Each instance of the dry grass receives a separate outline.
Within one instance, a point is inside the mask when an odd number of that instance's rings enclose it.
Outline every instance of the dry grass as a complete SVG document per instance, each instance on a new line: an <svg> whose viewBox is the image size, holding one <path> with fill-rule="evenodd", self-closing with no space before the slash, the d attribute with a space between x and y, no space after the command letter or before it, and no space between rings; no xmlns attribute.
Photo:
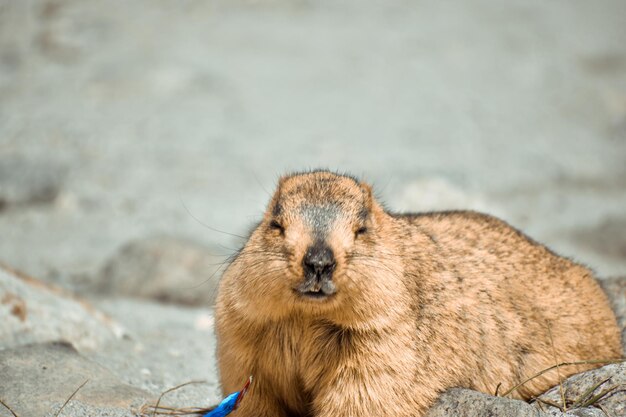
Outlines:
<svg viewBox="0 0 626 417"><path fill-rule="evenodd" d="M16 413L3 401L0 398L0 405L4 406L14 417L18 417Z"/></svg>
<svg viewBox="0 0 626 417"><path fill-rule="evenodd" d="M197 384L206 383L206 381L189 381L166 390L161 393L155 405L144 405L140 410L140 416L143 417L172 416L191 416L202 415L212 410L214 407L205 408L199 407L175 408L160 405L162 398L167 394L192 384Z"/></svg>
<svg viewBox="0 0 626 417"><path fill-rule="evenodd" d="M520 388L527 383L546 373L550 371L561 367L582 365L589 364L609 364L626 362L626 359L607 359L605 360L592 360L569 362L562 362L544 369L519 383L511 388L504 392L501 396L505 397L509 395Z"/></svg>
<svg viewBox="0 0 626 417"><path fill-rule="evenodd" d="M69 402L78 392L81 389L89 382L89 380L85 380L66 400L60 408L55 415L55 417L57 417L59 416L61 412Z"/></svg>
<svg viewBox="0 0 626 417"><path fill-rule="evenodd" d="M560 403L545 399L539 398L534 398L530 401L536 401L543 410L542 404L548 405L558 409L562 412L579 408L592 407L597 407L608 417L612 417L606 409L597 402L617 392L626 391L626 385L622 384L613 385L605 389L594 395L599 388L610 380L610 377L603 380L593 385L577 398L568 398L559 373L559 392L561 399ZM527 383L540 376L554 369L558 371L561 367L591 364L609 364L626 362L626 359L618 359L614 360L592 360L572 362L562 362L547 368L531 376L503 393L501 396L506 397ZM496 397L498 392L499 384L496 393Z"/></svg>
<svg viewBox="0 0 626 417"><path fill-rule="evenodd" d="M590 407L595 407L601 410L606 416L611 417L607 409L597 402L617 392L626 391L626 385L622 384L614 385L606 389L595 395L592 395L595 390L608 381L611 378L608 378L594 385L577 399L572 399L564 398L560 404L547 399L535 398L534 400L541 404L542 403L556 408L563 412L574 409Z"/></svg>

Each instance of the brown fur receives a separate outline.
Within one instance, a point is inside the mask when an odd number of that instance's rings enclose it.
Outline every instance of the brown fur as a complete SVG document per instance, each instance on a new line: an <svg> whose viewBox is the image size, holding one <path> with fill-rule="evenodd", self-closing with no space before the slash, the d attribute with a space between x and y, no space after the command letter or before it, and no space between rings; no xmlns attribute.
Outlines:
<svg viewBox="0 0 626 417"><path fill-rule="evenodd" d="M222 277L217 306L218 355L223 393L237 391L250 374L256 379L236 415L240 417L395 417L422 416L441 392L450 387L466 387L492 394L500 383L505 389L556 362L616 358L621 354L618 326L605 296L587 268L559 256L496 218L472 212L449 212L412 215L394 215L384 211L371 195L370 187L345 176L320 171L283 177L262 221ZM338 292L324 301L303 297L293 290L303 281L302 258L317 232L315 222L304 219L302 207L332 207L334 219L324 238L335 254L337 265L332 277ZM556 370L532 381L515 394L527 399L558 383ZM590 365L559 369L562 377L594 367Z"/></svg>

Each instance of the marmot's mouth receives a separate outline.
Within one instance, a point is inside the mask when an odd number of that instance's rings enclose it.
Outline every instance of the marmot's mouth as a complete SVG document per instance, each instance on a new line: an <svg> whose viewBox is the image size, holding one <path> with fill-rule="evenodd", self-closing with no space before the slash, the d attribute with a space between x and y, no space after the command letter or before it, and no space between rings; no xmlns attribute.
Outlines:
<svg viewBox="0 0 626 417"><path fill-rule="evenodd" d="M321 290L319 291L314 291L298 292L298 294L307 298L315 299L319 300L331 297L334 294L328 294Z"/></svg>
<svg viewBox="0 0 626 417"><path fill-rule="evenodd" d="M306 280L296 288L293 290L299 295L305 298L317 300L324 300L334 295L337 291L336 287L330 278L324 277L320 280L317 276Z"/></svg>

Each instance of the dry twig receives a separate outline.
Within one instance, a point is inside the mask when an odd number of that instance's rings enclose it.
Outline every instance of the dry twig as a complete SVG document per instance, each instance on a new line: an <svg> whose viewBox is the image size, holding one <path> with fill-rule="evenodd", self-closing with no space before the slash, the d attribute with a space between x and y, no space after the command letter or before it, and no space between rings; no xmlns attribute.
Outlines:
<svg viewBox="0 0 626 417"><path fill-rule="evenodd" d="M587 390L572 404L572 408L574 408L578 407L590 396L594 393L596 389L605 383L611 378L609 377L593 385Z"/></svg>
<svg viewBox="0 0 626 417"><path fill-rule="evenodd" d="M201 380L197 381L190 381L171 388L161 393L158 399L156 404L153 408L153 410L152 417L156 417L157 410L162 409L168 409L165 407L160 407L160 403L164 395L179 389L183 387L188 385L195 384L206 383L206 381L204 380ZM167 415L186 415L184 414L164 414ZM159 414L163 415L163 413ZM174 409L169 409L172 410Z"/></svg>
<svg viewBox="0 0 626 417"><path fill-rule="evenodd" d="M537 373L517 384L502 394L503 398L507 396L521 387L530 381L558 367L573 366L589 364L604 364L621 363L626 361L626 359L607 359L603 360L591 360L568 362L563 362L556 365L551 366Z"/></svg>
<svg viewBox="0 0 626 417"><path fill-rule="evenodd" d="M18 417L16 413L3 401L0 398L0 404L6 408L14 417Z"/></svg>
<svg viewBox="0 0 626 417"><path fill-rule="evenodd" d="M70 396L64 403L60 408L55 415L55 417L58 417L64 408L78 392L78 391L86 385L89 381L89 379L88 379L82 383Z"/></svg>
<svg viewBox="0 0 626 417"><path fill-rule="evenodd" d="M581 407L585 407L593 405L597 402L613 392L620 391L626 389L626 385L615 385L611 387L591 398L587 401L582 404Z"/></svg>
<svg viewBox="0 0 626 417"><path fill-rule="evenodd" d="M601 404L598 404L597 407L608 417L613 417L611 413L609 413L607 409Z"/></svg>

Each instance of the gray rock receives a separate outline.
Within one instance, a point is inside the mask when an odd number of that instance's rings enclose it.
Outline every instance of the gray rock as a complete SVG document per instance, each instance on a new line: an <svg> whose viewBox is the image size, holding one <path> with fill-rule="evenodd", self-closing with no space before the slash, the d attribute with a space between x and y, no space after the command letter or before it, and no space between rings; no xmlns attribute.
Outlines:
<svg viewBox="0 0 626 417"><path fill-rule="evenodd" d="M626 357L626 277L614 277L600 280L600 283L607 294L611 303L613 309L617 317L619 326L620 326L622 334L622 343L624 355Z"/></svg>
<svg viewBox="0 0 626 417"><path fill-rule="evenodd" d="M215 360L215 340L213 334L213 312L207 308L191 308L133 299L93 299L95 308L47 285L25 276L21 278L6 270L0 269L0 350L0 362L14 358L16 352L32 342L58 340L68 340L80 347L81 357L100 364L126 384L149 392L154 398L171 387L191 381L206 380L205 384L194 384L166 395L161 404L182 407L205 407L218 402L220 397ZM64 409L63 416L126 416L129 412L110 403L97 404L84 402L79 398ZM14 408L13 394L8 395L5 387L0 384L0 398ZM0 383L8 379L14 383L22 379L13 377L0 366ZM31 410L25 413L18 413L19 417L39 417L45 415ZM88 382L95 389L103 389L98 379ZM68 392L62 391L66 398L83 381L78 381ZM117 322L124 325L124 337L120 337L122 328ZM0 417L5 415L0 405ZM113 319L100 312L110 313ZM31 400L40 401L34 394ZM48 384L48 380L42 380L42 384ZM64 375L71 370L59 372Z"/></svg>
<svg viewBox="0 0 626 417"><path fill-rule="evenodd" d="M103 299L96 302L96 306L123 324L129 336L120 340L110 341L96 351L86 352L85 356L105 366L130 385L138 387L157 395L168 389L190 381L206 381L206 383L193 384L169 393L163 398L162 402L179 407L205 407L218 402L221 398L215 354L214 318L212 310L205 308L192 308L173 304L167 305L147 300L117 298Z"/></svg>
<svg viewBox="0 0 626 417"><path fill-rule="evenodd" d="M103 342L120 338L124 333L122 327L84 302L59 289L52 287L27 276L5 269L0 264L0 349L6 349L28 344L62 340L68 341L81 350L92 350L98 348Z"/></svg>
<svg viewBox="0 0 626 417"><path fill-rule="evenodd" d="M582 247L590 249L603 255L609 257L622 260L626 258L626 217L615 217L611 216L606 218L599 224L592 227L582 228L572 234L572 238L578 242Z"/></svg>
<svg viewBox="0 0 626 417"><path fill-rule="evenodd" d="M580 400L582 396L588 398L601 393L613 387L617 387L610 394L603 397L596 402L594 406L582 408L573 408L565 414L567 415L588 416L600 416L607 417L603 411L595 406L599 406L606 410L610 416L626 416L626 363L621 363L617 364L612 364L596 369L575 375L563 382L563 387L567 404ZM545 400L562 405L560 387L558 386L551 389L539 397L540 400ZM550 411L551 415L561 415L559 414L554 414L558 409L543 403L542 408ZM605 381L592 392L585 396L591 387L603 381Z"/></svg>
<svg viewBox="0 0 626 417"><path fill-rule="evenodd" d="M557 408L551 407L548 409L542 404L546 416L555 417L575 416L580 417L608 417L599 409L587 408L568 410L564 413L558 410Z"/></svg>
<svg viewBox="0 0 626 417"><path fill-rule="evenodd" d="M563 386L570 409L564 413L557 408L540 401L529 404L525 402L501 397L497 397L467 389L455 388L446 391L428 413L426 417L480 417L491 416L506 417L510 416L555 417L573 416L586 417L606 417L605 410L612 416L626 416L626 363L618 363L575 375L563 382ZM598 394L611 387L617 387L610 395L606 395L592 406L586 407L572 407L572 403L582 397L594 384L607 380L588 397ZM561 399L558 385L539 397L542 400L560 404Z"/></svg>
<svg viewBox="0 0 626 417"><path fill-rule="evenodd" d="M457 388L453 388L442 394L436 404L427 412L426 417L542 417L547 415L525 402L501 397L497 397L467 389Z"/></svg>
<svg viewBox="0 0 626 417"><path fill-rule="evenodd" d="M29 158L17 155L8 155L0 158L0 210L4 208L34 204L50 203L55 200L61 188L67 172L66 167L47 159Z"/></svg>
<svg viewBox="0 0 626 417"><path fill-rule="evenodd" d="M117 294L192 305L213 305L216 296L217 286L225 257L219 256L203 245L186 239L168 236L157 236L134 241L123 246L101 269L97 281L100 290L107 294Z"/></svg>
<svg viewBox="0 0 626 417"><path fill-rule="evenodd" d="M105 368L94 362L83 357L68 343L48 343L24 346L14 349L0 351L0 397L19 417L53 416L78 387L85 383L63 410L62 415L74 417L85 416L131 417L138 408L145 403L153 400L149 393L125 384ZM0 417L11 417L9 411L0 406Z"/></svg>

